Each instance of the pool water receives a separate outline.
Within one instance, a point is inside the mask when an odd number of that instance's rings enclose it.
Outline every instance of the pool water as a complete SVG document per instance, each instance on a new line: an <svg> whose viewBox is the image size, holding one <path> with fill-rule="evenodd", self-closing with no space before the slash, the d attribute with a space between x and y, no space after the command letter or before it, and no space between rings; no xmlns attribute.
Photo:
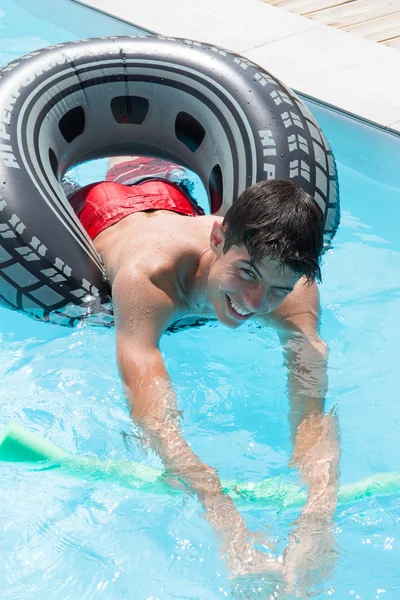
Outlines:
<svg viewBox="0 0 400 600"><path fill-rule="evenodd" d="M151 496L113 484L69 478L58 469L41 471L6 463L0 466L0 576L2 600L124 600L219 599L233 597L212 533L195 498L181 495ZM379 472L400 471L398 347L400 336L400 237L397 230L400 222L400 137L307 99L307 103L331 143L338 163L342 203L342 220L332 248L324 258L321 298L323 311L322 336L330 345L328 409L338 407L342 448L341 483L354 482ZM281 349L275 332L249 324L233 332L213 322L203 327L163 336L161 347L183 411L183 433L201 459L217 468L221 478L251 481L281 474L289 483L297 478L287 467L290 455L287 399ZM35 322L20 314L0 308L0 405L1 425L12 420L74 453L110 458L128 458L159 468L160 460L145 448L129 417L114 357L115 331L83 325L73 330ZM372 498L337 508L335 531L339 552L336 571L317 597L325 599L399 600L400 594L400 497ZM0 63L45 45L86 36L136 32L130 26L65 0L37 0L34 9L28 0L0 0ZM298 510L251 510L251 506L243 513L250 528L267 532L282 553ZM105 162L79 168L78 175L84 183L100 177Z"/></svg>

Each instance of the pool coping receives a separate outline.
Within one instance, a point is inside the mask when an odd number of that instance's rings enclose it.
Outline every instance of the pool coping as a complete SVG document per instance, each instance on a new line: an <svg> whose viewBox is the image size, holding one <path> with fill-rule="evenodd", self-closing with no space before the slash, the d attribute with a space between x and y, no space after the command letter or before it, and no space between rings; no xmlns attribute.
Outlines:
<svg viewBox="0 0 400 600"><path fill-rule="evenodd" d="M299 93L394 133L400 132L400 104L397 99L400 93L400 51L316 22L259 0L189 0L168 0L168 5L160 0L102 0L70 0L128 24L136 25L152 33L158 32L168 36L189 38L219 45L241 54L259 64ZM227 15L226 20L219 20Z"/></svg>
<svg viewBox="0 0 400 600"><path fill-rule="evenodd" d="M292 90L304 100L308 100L315 103L319 105L327 108L332 111L338 112L350 118L360 122L370 127L378 129L396 137L400 139L400 121L397 123L398 129L392 127L387 125L383 125L372 120L357 114L345 109L339 107L326 101L321 100L303 92L299 90Z"/></svg>

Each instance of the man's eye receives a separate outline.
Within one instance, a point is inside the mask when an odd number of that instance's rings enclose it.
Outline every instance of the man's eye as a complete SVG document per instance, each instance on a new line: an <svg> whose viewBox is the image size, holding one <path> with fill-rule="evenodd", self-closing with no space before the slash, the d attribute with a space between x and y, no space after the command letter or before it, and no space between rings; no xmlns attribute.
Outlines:
<svg viewBox="0 0 400 600"><path fill-rule="evenodd" d="M256 280L256 276L254 272L250 270L245 268L241 268L241 272L245 274L245 276L252 280Z"/></svg>

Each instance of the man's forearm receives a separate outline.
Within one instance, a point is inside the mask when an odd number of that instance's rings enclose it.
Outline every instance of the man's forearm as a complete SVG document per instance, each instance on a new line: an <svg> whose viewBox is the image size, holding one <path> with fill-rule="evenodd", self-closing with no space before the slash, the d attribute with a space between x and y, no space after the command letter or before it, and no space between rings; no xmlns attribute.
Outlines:
<svg viewBox="0 0 400 600"><path fill-rule="evenodd" d="M317 518L331 518L335 511L339 472L340 447L336 415L323 413L324 400L328 385L327 368L327 346L318 336L310 337L298 335L286 343L286 360L288 371L288 388L290 404L289 420L291 425L293 442L293 464L298 467L304 482L308 486L309 494L307 503L303 510L303 515L313 514Z"/></svg>
<svg viewBox="0 0 400 600"><path fill-rule="evenodd" d="M181 480L197 495L205 510L205 515L220 543L220 551L232 576L266 572L280 573L282 567L271 556L254 548L255 535L251 535L244 520L235 506L231 498L223 494L222 487L216 470L210 467L201 461L183 438L180 428L180 414L176 407L176 399L171 385L166 382L158 382L157 386L151 385L145 390L142 385L140 408L132 411L132 416L144 432L151 446L157 453L170 473Z"/></svg>
<svg viewBox="0 0 400 600"><path fill-rule="evenodd" d="M159 455L168 471L187 485L189 489L195 493L206 510L207 520L225 545L234 540L247 540L249 532L243 519L230 498L223 494L221 484L216 470L201 461L184 439L180 427L180 414L176 407L176 398L170 382L160 382L152 383L147 391L143 385L141 391L146 397L142 397L140 406L148 408L143 410L132 410L132 416L142 429L155 452ZM127 390L128 399L132 396Z"/></svg>
<svg viewBox="0 0 400 600"><path fill-rule="evenodd" d="M287 383L290 407L289 420L291 428L293 443L297 428L305 416L309 414L322 412L324 408L325 398L328 388L327 362L328 358L328 348L324 341L317 335L313 336L297 333L289 335L282 336L285 361L288 376Z"/></svg>

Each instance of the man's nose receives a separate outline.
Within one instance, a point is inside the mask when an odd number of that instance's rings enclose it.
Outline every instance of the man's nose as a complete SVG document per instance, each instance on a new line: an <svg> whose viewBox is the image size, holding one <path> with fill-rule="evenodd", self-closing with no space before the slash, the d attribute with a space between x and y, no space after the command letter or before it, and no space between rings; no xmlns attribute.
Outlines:
<svg viewBox="0 0 400 600"><path fill-rule="evenodd" d="M252 289L245 294L246 307L254 313L264 312L268 312L268 289L264 286L257 286Z"/></svg>

